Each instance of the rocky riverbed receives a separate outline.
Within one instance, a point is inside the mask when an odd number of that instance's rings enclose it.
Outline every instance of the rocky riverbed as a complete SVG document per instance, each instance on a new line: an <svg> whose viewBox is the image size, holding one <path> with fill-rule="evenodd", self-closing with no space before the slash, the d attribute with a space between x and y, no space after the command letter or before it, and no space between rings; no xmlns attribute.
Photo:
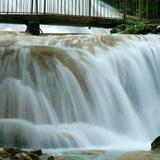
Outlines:
<svg viewBox="0 0 160 160"><path fill-rule="evenodd" d="M118 158L118 160L160 160L160 152L146 151L135 151L137 152L133 152L125 153Z"/></svg>
<svg viewBox="0 0 160 160"><path fill-rule="evenodd" d="M0 160L39 160L43 159L44 160L54 160L54 157L51 155L46 154L42 153L42 150L40 149L22 149L15 147L9 146L8 146L4 147L4 148L0 150Z"/></svg>
<svg viewBox="0 0 160 160"><path fill-rule="evenodd" d="M96 150L91 150L81 151L83 150L64 151L63 153L54 155L44 151L44 154L41 149L31 149L33 150L26 149L28 150L9 146L7 146L0 150L0 160L160 160L160 152L158 151L135 151L131 152L127 151L116 151Z"/></svg>

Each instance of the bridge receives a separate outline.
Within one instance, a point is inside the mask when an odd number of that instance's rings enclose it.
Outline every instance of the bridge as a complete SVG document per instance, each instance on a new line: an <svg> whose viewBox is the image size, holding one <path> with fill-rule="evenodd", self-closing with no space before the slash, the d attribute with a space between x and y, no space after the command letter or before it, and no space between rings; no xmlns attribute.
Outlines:
<svg viewBox="0 0 160 160"><path fill-rule="evenodd" d="M33 34L39 34L39 28L40 24L55 25L59 25L80 26L97 27L110 28L115 26L124 22L125 16L125 11L118 9L116 9L100 0L0 0L0 23L23 24L27 24L27 30ZM121 0L121 3L127 1L125 0ZM117 8L121 5L117 3Z"/></svg>

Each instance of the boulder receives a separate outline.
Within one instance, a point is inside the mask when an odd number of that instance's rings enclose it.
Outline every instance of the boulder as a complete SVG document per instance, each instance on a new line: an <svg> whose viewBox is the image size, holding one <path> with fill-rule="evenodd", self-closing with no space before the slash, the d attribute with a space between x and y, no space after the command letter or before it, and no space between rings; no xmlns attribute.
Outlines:
<svg viewBox="0 0 160 160"><path fill-rule="evenodd" d="M28 157L29 156L34 160L40 160L41 158L36 154L32 153L28 153Z"/></svg>
<svg viewBox="0 0 160 160"><path fill-rule="evenodd" d="M26 153L21 153L21 155L22 155L24 160L32 160L32 158Z"/></svg>
<svg viewBox="0 0 160 160"><path fill-rule="evenodd" d="M5 151L0 150L0 160L3 160L1 159L6 160L10 160L11 155Z"/></svg>
<svg viewBox="0 0 160 160"><path fill-rule="evenodd" d="M33 35L39 35L41 31L40 27L40 23L37 21L29 21L27 25L26 33L27 31L27 33L31 33Z"/></svg>
<svg viewBox="0 0 160 160"><path fill-rule="evenodd" d="M24 160L24 158L22 154L20 153L15 154L12 158L11 156L11 160Z"/></svg>
<svg viewBox="0 0 160 160"><path fill-rule="evenodd" d="M160 26L157 26L156 28L156 32L157 34L160 33Z"/></svg>
<svg viewBox="0 0 160 160"><path fill-rule="evenodd" d="M10 146L6 146L3 148L3 152L4 151L10 154L11 156L12 157L18 153L20 153L21 152L19 148L14 147Z"/></svg>
<svg viewBox="0 0 160 160"><path fill-rule="evenodd" d="M41 154L42 156L42 150L40 149L34 149L36 150L32 150L29 152L40 156Z"/></svg>
<svg viewBox="0 0 160 160"><path fill-rule="evenodd" d="M160 151L160 136L158 136L151 144L151 150L154 151Z"/></svg>
<svg viewBox="0 0 160 160"><path fill-rule="evenodd" d="M48 159L49 160L54 160L54 157L53 156L49 156Z"/></svg>
<svg viewBox="0 0 160 160"><path fill-rule="evenodd" d="M40 149L36 149L28 151L30 150L23 150L19 148L10 146L7 146L3 148L3 152L9 155L10 155L11 159L14 160L33 160L31 159L35 160L39 160L41 159L40 157L42 154L42 150Z"/></svg>
<svg viewBox="0 0 160 160"><path fill-rule="evenodd" d="M160 30L157 26L157 28L153 25L146 24L142 23L139 23L135 24L122 24L117 26L111 30L111 33L115 33L130 34L141 34L156 33L160 33Z"/></svg>
<svg viewBox="0 0 160 160"><path fill-rule="evenodd" d="M34 160L26 153L18 153L12 157L11 160Z"/></svg>

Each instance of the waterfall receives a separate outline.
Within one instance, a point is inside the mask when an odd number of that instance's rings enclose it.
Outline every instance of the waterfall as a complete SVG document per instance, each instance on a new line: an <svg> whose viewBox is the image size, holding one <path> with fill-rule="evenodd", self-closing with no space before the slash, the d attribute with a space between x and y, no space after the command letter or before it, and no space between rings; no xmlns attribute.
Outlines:
<svg viewBox="0 0 160 160"><path fill-rule="evenodd" d="M159 36L153 35L140 36L132 35L89 35L47 36L35 37L22 34L8 33L1 33L0 38L0 135L0 141L2 146L8 144L25 147L60 148L83 147L103 147L130 144L130 145L147 143L160 133L160 123L159 119L160 109L160 83L159 85L160 75L159 71L160 63L160 48L159 44L160 40Z"/></svg>

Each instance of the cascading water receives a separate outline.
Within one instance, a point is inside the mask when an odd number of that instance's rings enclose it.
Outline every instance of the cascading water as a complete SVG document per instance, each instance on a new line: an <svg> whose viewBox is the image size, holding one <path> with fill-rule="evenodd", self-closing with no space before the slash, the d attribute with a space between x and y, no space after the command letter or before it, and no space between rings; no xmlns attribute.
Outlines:
<svg viewBox="0 0 160 160"><path fill-rule="evenodd" d="M4 33L0 35L0 131L0 141L2 146L6 144L12 144L17 146L30 147L55 148L86 147L104 147L124 145L139 145L148 142L156 136L157 136L160 130L160 122L157 120L160 112L160 86L159 82L160 76L159 70L160 64L160 49L159 44L160 40L159 36L151 35L144 36L114 35L91 35L59 36L34 37L21 34L6 34Z"/></svg>

